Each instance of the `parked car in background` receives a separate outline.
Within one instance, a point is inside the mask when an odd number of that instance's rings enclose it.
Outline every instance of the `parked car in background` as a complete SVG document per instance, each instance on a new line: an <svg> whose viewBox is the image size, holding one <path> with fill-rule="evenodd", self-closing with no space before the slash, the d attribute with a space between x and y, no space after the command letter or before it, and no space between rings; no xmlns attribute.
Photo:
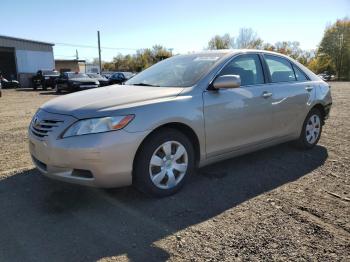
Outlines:
<svg viewBox="0 0 350 262"><path fill-rule="evenodd" d="M109 80L105 77L97 73L87 73L88 76L93 79L98 80L99 84L100 87L109 85Z"/></svg>
<svg viewBox="0 0 350 262"><path fill-rule="evenodd" d="M317 75L321 78L321 79L325 81L329 81L334 80L335 76L328 73L329 72L325 72Z"/></svg>
<svg viewBox="0 0 350 262"><path fill-rule="evenodd" d="M133 77L136 74L134 74L130 72L114 72L108 79L110 84L121 84Z"/></svg>
<svg viewBox="0 0 350 262"><path fill-rule="evenodd" d="M87 74L75 72L63 72L56 80L55 89L56 93L60 93L63 89L64 90L71 92L88 89L95 88L99 86L99 81L95 79L90 78Z"/></svg>
<svg viewBox="0 0 350 262"><path fill-rule="evenodd" d="M133 184L142 191L155 196L166 196L178 191L197 167L205 165L288 141L294 141L301 149L312 149L318 142L322 132L322 127L329 114L332 102L329 85L305 67L293 59L277 53L258 50L225 50L175 56L161 61L133 77L120 88L106 87L74 94L51 100L42 106L34 116L29 128L29 147L33 162L42 173L52 178L68 182L91 186L106 187L124 186Z"/></svg>
<svg viewBox="0 0 350 262"><path fill-rule="evenodd" d="M102 72L101 75L108 79L110 78L110 76L115 72Z"/></svg>
<svg viewBox="0 0 350 262"><path fill-rule="evenodd" d="M56 80L59 76L59 72L55 70L38 70L36 74L36 75L33 76L32 81L33 89L35 90L40 87L44 90L47 90L47 86L48 87L54 88L55 86Z"/></svg>
<svg viewBox="0 0 350 262"><path fill-rule="evenodd" d="M12 80L10 81L3 77L0 77L0 81L2 86L2 88L6 89L7 88L20 88L20 85L18 81L16 80Z"/></svg>
<svg viewBox="0 0 350 262"><path fill-rule="evenodd" d="M127 79L123 73L121 72L117 72L113 74L108 78L110 86L111 85L116 84L121 84L128 80Z"/></svg>

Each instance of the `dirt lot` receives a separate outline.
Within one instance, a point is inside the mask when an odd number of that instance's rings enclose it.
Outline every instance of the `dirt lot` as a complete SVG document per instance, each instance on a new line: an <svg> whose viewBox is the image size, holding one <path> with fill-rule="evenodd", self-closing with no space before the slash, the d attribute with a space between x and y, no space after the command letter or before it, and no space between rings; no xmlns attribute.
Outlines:
<svg viewBox="0 0 350 262"><path fill-rule="evenodd" d="M332 83L334 106L318 146L311 151L301 152L286 144L216 164L200 170L180 193L172 197L161 199L149 199L131 187L111 190L104 190L80 187L50 180L42 176L32 167L27 148L27 126L39 105L55 96L52 92L4 90L0 105L0 261L94 261L98 260L145 261L184 260L188 261L279 260L316 261L350 261L350 83Z"/></svg>

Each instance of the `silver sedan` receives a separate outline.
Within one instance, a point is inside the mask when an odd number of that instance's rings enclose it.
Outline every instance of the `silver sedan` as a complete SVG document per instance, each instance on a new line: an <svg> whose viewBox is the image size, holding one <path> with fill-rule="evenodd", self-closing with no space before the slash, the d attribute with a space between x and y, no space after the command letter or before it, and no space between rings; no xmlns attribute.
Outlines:
<svg viewBox="0 0 350 262"><path fill-rule="evenodd" d="M32 159L37 168L46 176L68 182L97 187L119 187L133 184L142 191L155 196L164 196L172 194L179 190L194 171L198 167L287 141L295 141L298 146L304 149L309 149L315 146L320 138L323 125L328 116L332 102L329 85L302 65L288 57L276 53L253 50L224 50L177 56L164 60L140 73L121 86L112 86L71 94L54 99L41 106L33 118L29 128L29 146Z"/></svg>

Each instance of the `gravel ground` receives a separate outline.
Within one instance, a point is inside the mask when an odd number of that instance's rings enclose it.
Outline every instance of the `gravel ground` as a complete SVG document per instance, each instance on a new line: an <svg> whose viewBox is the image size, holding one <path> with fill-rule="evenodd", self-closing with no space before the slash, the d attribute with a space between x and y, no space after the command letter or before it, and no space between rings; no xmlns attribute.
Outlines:
<svg viewBox="0 0 350 262"><path fill-rule="evenodd" d="M306 152L301 152L286 144L281 145L244 156L232 159L201 169L188 182L187 186L177 195L162 199L152 199L146 197L131 187L111 190L92 189L54 181L40 175L33 167L28 154L26 128L39 105L55 96L53 92L4 90L0 105L0 261L165 261L248 261L274 260L319 261L350 261L350 83L332 83L333 100L334 104L318 147Z"/></svg>

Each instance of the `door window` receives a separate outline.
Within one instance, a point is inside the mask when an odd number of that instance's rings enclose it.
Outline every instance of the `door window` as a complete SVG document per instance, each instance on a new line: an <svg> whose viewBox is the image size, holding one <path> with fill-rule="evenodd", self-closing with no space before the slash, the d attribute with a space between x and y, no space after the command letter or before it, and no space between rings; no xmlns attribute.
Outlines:
<svg viewBox="0 0 350 262"><path fill-rule="evenodd" d="M297 67L293 65L293 67L296 77L297 81L306 81L308 80L304 73Z"/></svg>
<svg viewBox="0 0 350 262"><path fill-rule="evenodd" d="M236 58L227 64L220 73L220 75L239 75L241 79L241 86L260 84L264 84L264 78L261 64L260 59L258 55L252 54L254 55L242 55Z"/></svg>
<svg viewBox="0 0 350 262"><path fill-rule="evenodd" d="M265 59L269 69L272 83L273 82L283 82L296 81L295 75L291 64L288 60L281 57L270 55L265 55Z"/></svg>

